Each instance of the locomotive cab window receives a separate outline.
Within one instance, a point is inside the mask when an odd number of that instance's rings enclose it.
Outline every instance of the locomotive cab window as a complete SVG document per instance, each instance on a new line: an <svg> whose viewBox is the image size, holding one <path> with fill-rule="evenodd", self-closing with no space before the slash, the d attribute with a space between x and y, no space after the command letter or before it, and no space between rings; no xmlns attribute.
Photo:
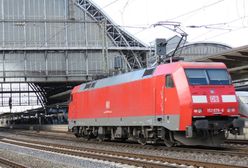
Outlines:
<svg viewBox="0 0 248 168"><path fill-rule="evenodd" d="M226 69L185 69L185 71L188 81L190 85L230 85L231 83L230 77Z"/></svg>
<svg viewBox="0 0 248 168"><path fill-rule="evenodd" d="M174 83L171 75L166 75L166 88L173 88L174 87Z"/></svg>
<svg viewBox="0 0 248 168"><path fill-rule="evenodd" d="M229 75L227 71L223 69L210 69L206 71L208 72L207 73L209 78L209 83L212 85L229 85L231 84L231 80Z"/></svg>

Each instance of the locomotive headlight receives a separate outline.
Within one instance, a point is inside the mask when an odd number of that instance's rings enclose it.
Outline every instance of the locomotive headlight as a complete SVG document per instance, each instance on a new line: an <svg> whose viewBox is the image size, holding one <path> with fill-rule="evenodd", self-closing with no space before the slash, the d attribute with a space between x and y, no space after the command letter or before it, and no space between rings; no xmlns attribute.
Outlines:
<svg viewBox="0 0 248 168"><path fill-rule="evenodd" d="M236 108L229 107L228 109L227 107L227 112L230 113L237 111L234 109Z"/></svg>
<svg viewBox="0 0 248 168"><path fill-rule="evenodd" d="M193 111L195 112L193 113L200 114L204 111L200 108L195 109Z"/></svg>

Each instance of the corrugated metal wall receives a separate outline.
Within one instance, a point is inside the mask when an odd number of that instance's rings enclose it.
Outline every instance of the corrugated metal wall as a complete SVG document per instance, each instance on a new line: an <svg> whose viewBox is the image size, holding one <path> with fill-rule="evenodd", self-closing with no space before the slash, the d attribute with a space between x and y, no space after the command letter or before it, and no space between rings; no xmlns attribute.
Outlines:
<svg viewBox="0 0 248 168"><path fill-rule="evenodd" d="M71 8L69 5L70 0L0 0L0 82L7 81L15 81L14 77L19 77L18 81L25 81L56 80L58 81L69 80L78 80L78 75L87 76L114 70L114 63L115 57L122 57L122 53L118 51L112 51L107 48L116 46L104 32L104 23L100 23L95 21L91 18L81 9L74 4ZM108 53L108 60L106 61L104 57Z"/></svg>
<svg viewBox="0 0 248 168"><path fill-rule="evenodd" d="M0 0L0 20L1 18L0 27L0 39L1 47L11 47L9 48L18 47L43 47L47 46L52 47L61 47L70 46L74 47L81 46L103 46L103 37L102 39L103 31L103 23L97 23L93 20L82 10L74 5L73 11L74 15L73 20L69 13L68 0ZM108 46L114 46L114 44L108 39Z"/></svg>

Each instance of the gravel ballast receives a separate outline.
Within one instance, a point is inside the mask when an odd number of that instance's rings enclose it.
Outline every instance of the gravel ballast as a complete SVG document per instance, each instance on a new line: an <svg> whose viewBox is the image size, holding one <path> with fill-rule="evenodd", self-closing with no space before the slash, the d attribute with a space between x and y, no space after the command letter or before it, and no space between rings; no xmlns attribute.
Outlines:
<svg viewBox="0 0 248 168"><path fill-rule="evenodd" d="M49 167L56 168L86 168L90 167L95 168L110 168L108 167L115 168L125 167L130 168L134 166L131 166L103 161L93 159L85 158L74 156L70 156L62 154L53 153L53 152L42 151L25 147L22 147L5 143L0 142L0 157L5 158L11 160L28 167L39 168Z"/></svg>
<svg viewBox="0 0 248 168"><path fill-rule="evenodd" d="M33 138L20 135L16 135L7 133L3 133L2 137L3 136L7 137L20 138L30 140L30 139L39 141L43 142L45 141L49 143L61 144L66 145L81 147L97 149L108 150L126 152L140 154L148 154L154 156L161 156L175 158L179 158L183 159L200 161L205 162L222 163L220 164L235 165L244 166L248 167L248 157L240 157L214 154L214 155L206 153L196 153L184 152L161 150L154 150L138 148L130 148L126 147L114 146L103 144L86 143L82 142L77 142L61 140L56 140L41 138L33 137ZM114 166L118 167L118 165L107 165L107 167L114 167ZM45 156L44 160L48 159ZM104 166L104 163L99 165ZM60 163L64 163L59 161L58 161ZM0 149L2 148L0 145ZM87 164L86 167L88 167ZM68 163L70 162L65 162Z"/></svg>

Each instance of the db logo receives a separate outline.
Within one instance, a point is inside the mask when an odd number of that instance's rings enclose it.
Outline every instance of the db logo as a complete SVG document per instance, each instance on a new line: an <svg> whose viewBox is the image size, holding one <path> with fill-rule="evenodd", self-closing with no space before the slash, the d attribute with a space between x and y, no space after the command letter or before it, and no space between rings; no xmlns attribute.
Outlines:
<svg viewBox="0 0 248 168"><path fill-rule="evenodd" d="M213 96L210 96L210 102L219 102L219 97L215 95L211 95Z"/></svg>

